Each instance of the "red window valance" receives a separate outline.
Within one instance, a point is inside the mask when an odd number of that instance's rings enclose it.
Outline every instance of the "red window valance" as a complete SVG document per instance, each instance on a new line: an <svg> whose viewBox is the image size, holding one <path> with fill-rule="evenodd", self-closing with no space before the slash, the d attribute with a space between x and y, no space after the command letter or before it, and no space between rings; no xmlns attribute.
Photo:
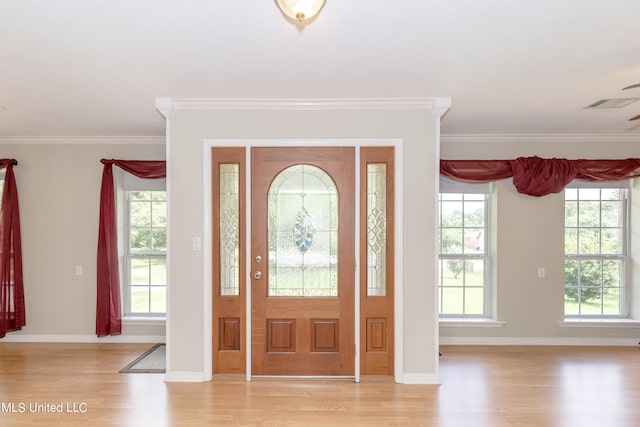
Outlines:
<svg viewBox="0 0 640 427"><path fill-rule="evenodd" d="M0 339L9 331L20 330L26 323L23 284L20 224L17 187L13 170L13 166L18 163L11 159L0 159L0 170L5 168L4 185L0 209L0 335Z"/></svg>
<svg viewBox="0 0 640 427"><path fill-rule="evenodd" d="M518 192L537 197L562 191L568 183L575 179L594 182L617 181L640 177L640 158L634 158L611 160L588 160L584 159L572 160L560 158L542 158L534 156L532 157L522 157L512 160L440 160L440 174L451 179L466 182L489 182L504 179L511 177Z"/></svg>
<svg viewBox="0 0 640 427"><path fill-rule="evenodd" d="M104 165L100 201L100 209L97 263L97 291L96 314L96 332L97 336L115 335L121 333L121 317L117 232L114 186L112 167L115 165L137 177L141 178L154 179L166 177L166 161L144 161L112 160L102 159L101 161Z"/></svg>

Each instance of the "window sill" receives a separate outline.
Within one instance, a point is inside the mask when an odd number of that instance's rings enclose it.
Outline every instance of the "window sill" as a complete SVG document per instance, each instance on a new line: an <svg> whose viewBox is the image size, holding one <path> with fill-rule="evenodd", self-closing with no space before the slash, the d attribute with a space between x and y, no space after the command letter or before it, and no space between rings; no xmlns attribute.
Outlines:
<svg viewBox="0 0 640 427"><path fill-rule="evenodd" d="M166 317L125 317L121 320L123 325L144 326L164 326L166 323Z"/></svg>
<svg viewBox="0 0 640 427"><path fill-rule="evenodd" d="M561 327L588 328L626 328L624 327L636 328L640 327L640 320L632 319L563 319L559 323Z"/></svg>
<svg viewBox="0 0 640 427"><path fill-rule="evenodd" d="M457 319L453 318L449 319L444 318L439 320L439 326L444 327L467 327L484 328L482 327L491 328L496 328L503 327L507 322L484 318L478 319Z"/></svg>

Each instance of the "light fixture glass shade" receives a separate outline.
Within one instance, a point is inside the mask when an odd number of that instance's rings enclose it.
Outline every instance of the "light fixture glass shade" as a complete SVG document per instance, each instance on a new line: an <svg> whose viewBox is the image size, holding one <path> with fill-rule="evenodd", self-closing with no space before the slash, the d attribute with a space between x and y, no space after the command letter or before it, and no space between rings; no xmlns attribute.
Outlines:
<svg viewBox="0 0 640 427"><path fill-rule="evenodd" d="M301 21L311 18L317 14L323 6L326 0L276 0L276 3L283 13L293 19Z"/></svg>

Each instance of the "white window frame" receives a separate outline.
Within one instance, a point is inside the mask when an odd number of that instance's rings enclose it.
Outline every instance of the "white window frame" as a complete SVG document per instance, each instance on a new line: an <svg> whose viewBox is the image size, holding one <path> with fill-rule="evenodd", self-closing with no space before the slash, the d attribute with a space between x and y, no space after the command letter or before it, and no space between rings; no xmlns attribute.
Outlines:
<svg viewBox="0 0 640 427"><path fill-rule="evenodd" d="M4 183L6 172L6 168L4 168L0 170L0 202L3 193L4 187Z"/></svg>
<svg viewBox="0 0 640 427"><path fill-rule="evenodd" d="M438 208L439 216L441 212L440 194L484 194L484 229L483 234L484 254L442 254L440 246L438 249L438 263L442 260L456 259L465 260L484 260L483 281L483 314L476 314L458 313L454 314L440 313L442 302L442 278L438 274L438 291L439 299L438 304L439 320L445 320L468 319L492 319L492 288L491 284L490 229L491 220L490 211L490 183L474 184L455 181L440 176L440 182ZM438 232L440 235L440 220L438 217Z"/></svg>
<svg viewBox="0 0 640 427"><path fill-rule="evenodd" d="M620 309L618 314L603 314L604 302L601 301L601 314L581 314L581 301L578 302L579 314L566 314L564 304L565 292L563 292L563 312L565 320L590 319L626 319L630 318L630 290L631 286L630 273L630 258L629 254L630 250L630 204L631 193L629 181L607 182L600 182L596 183L573 181L566 188L579 189L619 189L624 191L622 214L623 215L622 224L623 229L622 244L622 254L568 254L565 252L564 257L565 263L569 260L595 260L599 261L612 260L620 260L622 265L621 268L622 274L620 287L620 300L619 305ZM563 213L566 218L566 196L565 199L565 207ZM604 284L600 283L601 293L601 298L603 298L602 288ZM564 286L566 290L566 283L563 279ZM603 229L600 223L599 229ZM580 230L579 225L575 229Z"/></svg>
<svg viewBox="0 0 640 427"><path fill-rule="evenodd" d="M122 291L123 317L131 319L146 318L151 318L164 319L166 316L166 311L162 313L153 313L147 312L141 313L131 312L131 263L132 259L166 259L166 252L162 255L155 253L130 253L130 220L131 210L129 194L133 191L162 191L166 192L166 178L156 179L141 179L124 171L123 178L124 206L124 220L123 235L124 233L123 258L124 262ZM168 281L165 287L168 287Z"/></svg>

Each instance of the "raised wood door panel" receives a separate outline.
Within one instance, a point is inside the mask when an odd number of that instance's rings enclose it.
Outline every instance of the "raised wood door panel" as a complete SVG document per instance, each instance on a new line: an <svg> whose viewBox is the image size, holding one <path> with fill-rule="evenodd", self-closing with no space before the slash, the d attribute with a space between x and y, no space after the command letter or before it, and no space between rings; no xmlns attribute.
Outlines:
<svg viewBox="0 0 640 427"><path fill-rule="evenodd" d="M212 333L212 373L217 374L241 374L246 372L246 277L244 273L246 269L245 251L241 247L246 235L245 215L246 197L245 191L246 159L246 148L228 148L216 147L211 150L212 214ZM230 218L224 213L228 207L222 199L230 196L237 197L237 216ZM230 166L237 175L237 180L231 189L223 176ZM232 242L236 244L237 255L231 262L229 258L229 246ZM234 280L229 279L231 274L235 276ZM231 193L237 191L237 196Z"/></svg>
<svg viewBox="0 0 640 427"><path fill-rule="evenodd" d="M394 147L363 147L360 152L360 265L360 371L362 375L391 375L394 371L394 219ZM385 281L382 288L370 290L369 275L383 267L376 280ZM371 245L375 245L375 260L370 260ZM375 209L371 207L377 201L384 201L380 204L384 209ZM372 174L377 173L381 175L384 171L384 177L371 178ZM383 184L384 189L368 187Z"/></svg>
<svg viewBox="0 0 640 427"><path fill-rule="evenodd" d="M252 148L251 218L252 236L251 258L252 326L252 375L345 376L354 375L354 286L355 244L354 240L355 156L353 148L332 148ZM268 195L275 178L284 170L295 165L310 165L329 175L337 189L337 282L336 296L279 296L269 295L269 280L275 280L269 266L270 260L275 257L273 248L269 249L268 228L269 224ZM291 236L291 245L296 244L301 252L312 254L313 249L311 237L307 243L303 237ZM296 217L295 221L305 221L300 217ZM314 225L305 224L306 230Z"/></svg>

